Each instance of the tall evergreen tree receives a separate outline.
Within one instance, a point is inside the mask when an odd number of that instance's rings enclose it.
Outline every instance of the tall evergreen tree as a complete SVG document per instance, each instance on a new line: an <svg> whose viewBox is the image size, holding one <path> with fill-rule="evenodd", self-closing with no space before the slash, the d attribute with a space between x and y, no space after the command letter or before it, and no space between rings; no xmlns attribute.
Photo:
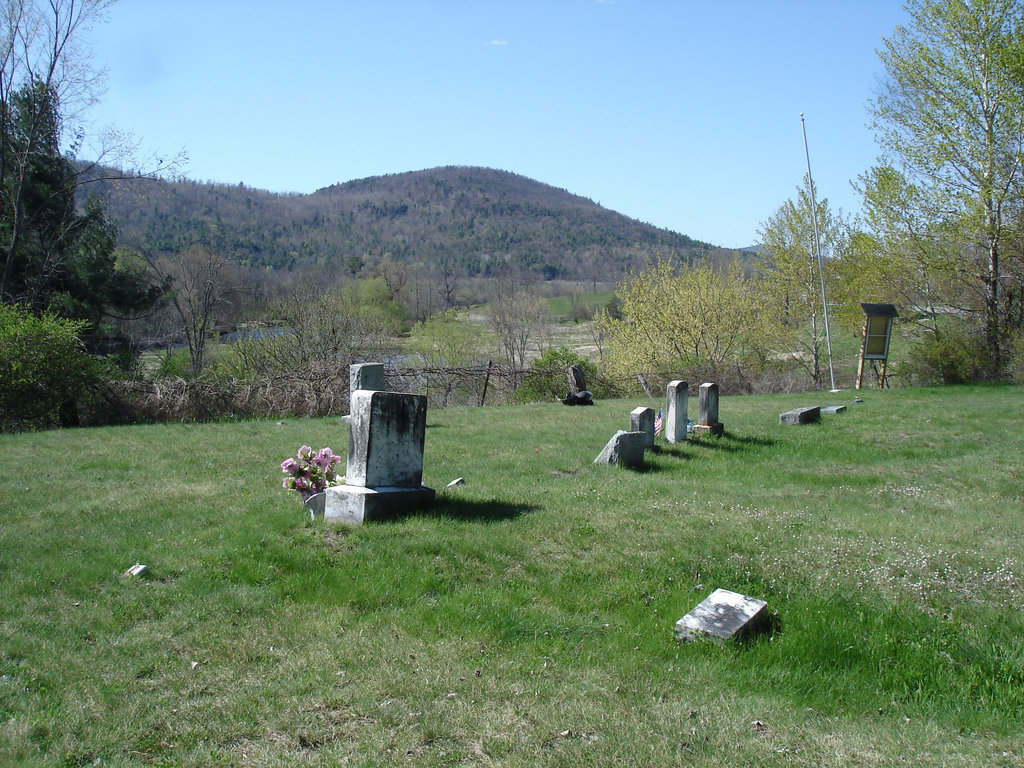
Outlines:
<svg viewBox="0 0 1024 768"><path fill-rule="evenodd" d="M38 313L48 309L66 318L86 321L85 338L95 347L105 332L103 320L134 314L152 307L166 291L166 285L153 285L146 271L119 261L115 251L117 232L96 199L88 201L83 212L76 210L75 197L79 179L72 159L60 153L61 120L56 92L38 79L17 90L8 103L0 104L4 117L0 142L0 225L4 259L2 301L24 304Z"/></svg>

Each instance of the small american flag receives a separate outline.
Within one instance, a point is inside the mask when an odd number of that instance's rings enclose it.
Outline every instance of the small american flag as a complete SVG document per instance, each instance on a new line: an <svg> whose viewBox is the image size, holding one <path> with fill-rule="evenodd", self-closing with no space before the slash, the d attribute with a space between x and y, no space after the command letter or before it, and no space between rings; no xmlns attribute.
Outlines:
<svg viewBox="0 0 1024 768"><path fill-rule="evenodd" d="M662 409L659 409L654 423L655 433L656 436L660 435L662 428L663 421L662 414Z"/></svg>

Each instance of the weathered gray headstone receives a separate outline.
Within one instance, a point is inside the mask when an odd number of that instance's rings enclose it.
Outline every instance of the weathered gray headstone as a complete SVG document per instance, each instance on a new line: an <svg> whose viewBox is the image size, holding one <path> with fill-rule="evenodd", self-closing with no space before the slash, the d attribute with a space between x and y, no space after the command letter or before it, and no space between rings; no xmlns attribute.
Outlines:
<svg viewBox="0 0 1024 768"><path fill-rule="evenodd" d="M351 435L346 474L346 483L359 486L385 486L408 487L417 486L421 483L427 404L426 396L394 392L358 390L352 394L353 411L350 423Z"/></svg>
<svg viewBox="0 0 1024 768"><path fill-rule="evenodd" d="M847 406L845 405L835 405L831 406L822 407L821 412L824 414L837 414L842 412L846 410Z"/></svg>
<svg viewBox="0 0 1024 768"><path fill-rule="evenodd" d="M680 619L675 626L676 638L683 641L703 639L709 639L721 642L731 639L742 639L765 624L768 617L767 602L724 589L717 589L689 613Z"/></svg>
<svg viewBox="0 0 1024 768"><path fill-rule="evenodd" d="M380 391L357 390L352 393L352 410L349 421L350 437L345 485L328 487L325 494L323 515L326 521L358 523L431 501L436 492L421 485L427 404L425 395Z"/></svg>
<svg viewBox="0 0 1024 768"><path fill-rule="evenodd" d="M820 420L821 410L819 406L797 408L780 414L780 424L802 424L816 422Z"/></svg>
<svg viewBox="0 0 1024 768"><path fill-rule="evenodd" d="M687 382L672 380L667 387L666 403L665 434L667 442L671 444L685 441L687 436L688 388Z"/></svg>
<svg viewBox="0 0 1024 768"><path fill-rule="evenodd" d="M719 405L719 385L715 383L704 383L699 386L698 403L698 420L693 431L700 433L722 434L724 430L724 425L718 421Z"/></svg>
<svg viewBox="0 0 1024 768"><path fill-rule="evenodd" d="M655 413L652 408L639 406L630 412L630 432L642 432L645 436L645 445L649 448L653 447L655 443Z"/></svg>
<svg viewBox="0 0 1024 768"><path fill-rule="evenodd" d="M627 432L620 429L609 441L593 463L600 464L620 465L632 468L639 468L643 466L644 460L644 452L646 448L646 435L642 432Z"/></svg>
<svg viewBox="0 0 1024 768"><path fill-rule="evenodd" d="M350 401L355 392L362 390L369 390L373 391L384 390L384 365L380 363L363 363L350 365Z"/></svg>

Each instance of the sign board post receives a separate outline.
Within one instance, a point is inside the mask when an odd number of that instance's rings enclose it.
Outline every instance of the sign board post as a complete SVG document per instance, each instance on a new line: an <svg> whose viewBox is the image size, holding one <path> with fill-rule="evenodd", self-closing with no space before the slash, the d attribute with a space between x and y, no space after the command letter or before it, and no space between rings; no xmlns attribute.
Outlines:
<svg viewBox="0 0 1024 768"><path fill-rule="evenodd" d="M899 317L894 304L875 304L861 303L866 315L856 384L856 389L862 389L863 373L865 360L880 361L880 368L878 372L878 388L885 387L886 366L892 326L894 318Z"/></svg>

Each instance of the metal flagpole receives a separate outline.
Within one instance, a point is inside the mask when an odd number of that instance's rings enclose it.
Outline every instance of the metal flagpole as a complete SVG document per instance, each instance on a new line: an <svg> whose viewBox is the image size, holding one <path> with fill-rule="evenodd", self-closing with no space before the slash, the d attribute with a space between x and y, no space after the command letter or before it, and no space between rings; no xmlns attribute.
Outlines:
<svg viewBox="0 0 1024 768"><path fill-rule="evenodd" d="M830 337L829 322L821 252L820 237L818 225L814 186L811 171L804 116L801 111L800 115L804 146L810 195L812 218L815 241L815 256L817 261L821 291L824 323L828 355L831 390L836 391L834 375L832 347Z"/></svg>

